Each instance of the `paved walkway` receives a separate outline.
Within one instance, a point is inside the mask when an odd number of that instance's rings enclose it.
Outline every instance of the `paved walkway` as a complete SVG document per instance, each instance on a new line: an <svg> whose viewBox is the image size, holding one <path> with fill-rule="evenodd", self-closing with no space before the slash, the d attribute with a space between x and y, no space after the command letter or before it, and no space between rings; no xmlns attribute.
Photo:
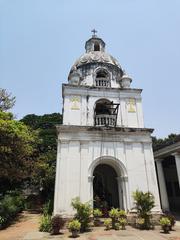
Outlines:
<svg viewBox="0 0 180 240"><path fill-rule="evenodd" d="M170 234L166 234L162 233L159 226L152 230L147 231L143 231L132 228L128 225L127 230L123 230L115 231L116 230L105 231L103 227L99 227L93 228L93 231L91 232L81 234L77 239L84 240L180 240L180 222L178 222L176 227L175 225L175 230L170 232ZM57 240L70 240L70 234L67 230L63 230L60 235L52 236L47 233L43 233L38 231L39 223L39 214L31 214L24 212L20 217L18 221L6 229L0 231L0 240Z"/></svg>
<svg viewBox="0 0 180 240"><path fill-rule="evenodd" d="M33 214L26 212L22 212L24 213L21 213L16 222L12 224L7 228L2 230L0 230L0 240L18 240L23 239L24 236L29 232L37 232L39 225L40 214Z"/></svg>

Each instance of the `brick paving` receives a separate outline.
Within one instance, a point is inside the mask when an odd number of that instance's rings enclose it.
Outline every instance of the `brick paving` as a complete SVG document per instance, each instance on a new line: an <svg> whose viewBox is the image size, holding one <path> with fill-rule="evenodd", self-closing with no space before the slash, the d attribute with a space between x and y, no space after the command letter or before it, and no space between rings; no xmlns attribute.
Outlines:
<svg viewBox="0 0 180 240"><path fill-rule="evenodd" d="M170 234L164 234L161 230L159 226L158 226L153 230L148 231L135 229L129 226L128 225L126 230L122 230L114 231L116 230L105 231L103 227L94 227L92 231L81 234L79 236L77 239L82 240L180 240L180 222L178 222L173 231L170 232ZM39 223L39 214L32 214L25 212L22 213L17 222L13 224L6 229L0 231L0 240L57 240L61 240L74 239L70 237L70 233L66 230L62 230L60 235L53 236L47 233L42 233L38 231Z"/></svg>

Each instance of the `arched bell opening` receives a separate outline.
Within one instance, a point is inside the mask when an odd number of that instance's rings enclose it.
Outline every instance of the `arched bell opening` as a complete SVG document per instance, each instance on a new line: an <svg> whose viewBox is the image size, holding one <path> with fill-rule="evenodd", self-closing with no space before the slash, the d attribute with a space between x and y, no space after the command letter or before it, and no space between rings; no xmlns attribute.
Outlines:
<svg viewBox="0 0 180 240"><path fill-rule="evenodd" d="M99 164L94 170L93 175L94 179L93 180L93 196L94 208L98 208L101 209L106 215L106 211L108 211L112 208L119 208L120 204L119 203L118 184L117 179L117 174L113 167L107 164Z"/></svg>
<svg viewBox="0 0 180 240"><path fill-rule="evenodd" d="M96 73L95 79L95 83L97 87L111 87L110 80L110 76L107 70L105 69L99 69Z"/></svg>
<svg viewBox="0 0 180 240"><path fill-rule="evenodd" d="M96 126L108 126L115 127L117 122L117 120L118 108L119 104L115 104L107 99L101 99L97 101L95 105L94 116L95 127Z"/></svg>
<svg viewBox="0 0 180 240"><path fill-rule="evenodd" d="M94 51L100 51L100 46L98 42L95 42L94 45Z"/></svg>

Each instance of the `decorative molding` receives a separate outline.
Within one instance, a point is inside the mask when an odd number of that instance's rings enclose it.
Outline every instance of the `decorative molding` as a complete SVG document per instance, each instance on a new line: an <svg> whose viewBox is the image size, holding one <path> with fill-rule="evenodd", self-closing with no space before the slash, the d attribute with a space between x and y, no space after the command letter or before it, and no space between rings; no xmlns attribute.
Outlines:
<svg viewBox="0 0 180 240"><path fill-rule="evenodd" d="M128 111L130 113L135 113L136 112L136 108L135 99L134 98L130 98L127 103Z"/></svg>
<svg viewBox="0 0 180 240"><path fill-rule="evenodd" d="M128 181L128 176L121 176L120 179L121 177L121 181L126 182Z"/></svg>
<svg viewBox="0 0 180 240"><path fill-rule="evenodd" d="M69 140L65 139L59 139L59 142L62 144L68 144L69 142Z"/></svg>
<svg viewBox="0 0 180 240"><path fill-rule="evenodd" d="M71 106L71 110L79 110L80 108L80 96L73 96L70 98Z"/></svg>
<svg viewBox="0 0 180 240"><path fill-rule="evenodd" d="M88 182L91 182L92 184L94 177L95 176L88 176Z"/></svg>
<svg viewBox="0 0 180 240"><path fill-rule="evenodd" d="M98 98L104 97L104 94L106 94L106 97L111 98L119 98L119 94L121 96L121 100L123 98L127 99L132 98L137 99L141 99L141 89L134 89L128 88L130 89L114 88L105 88L89 86L81 86L83 85L77 86L73 85L63 84L62 94L64 98L65 95L74 96L86 96L88 95L92 97L100 97Z"/></svg>

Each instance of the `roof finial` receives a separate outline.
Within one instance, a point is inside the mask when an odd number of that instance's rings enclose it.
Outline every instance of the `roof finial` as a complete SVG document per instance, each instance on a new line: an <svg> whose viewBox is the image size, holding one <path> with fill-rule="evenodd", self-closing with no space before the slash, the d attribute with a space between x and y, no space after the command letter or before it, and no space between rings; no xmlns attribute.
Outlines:
<svg viewBox="0 0 180 240"><path fill-rule="evenodd" d="M93 29L91 32L93 33L92 37L96 37L97 30Z"/></svg>

